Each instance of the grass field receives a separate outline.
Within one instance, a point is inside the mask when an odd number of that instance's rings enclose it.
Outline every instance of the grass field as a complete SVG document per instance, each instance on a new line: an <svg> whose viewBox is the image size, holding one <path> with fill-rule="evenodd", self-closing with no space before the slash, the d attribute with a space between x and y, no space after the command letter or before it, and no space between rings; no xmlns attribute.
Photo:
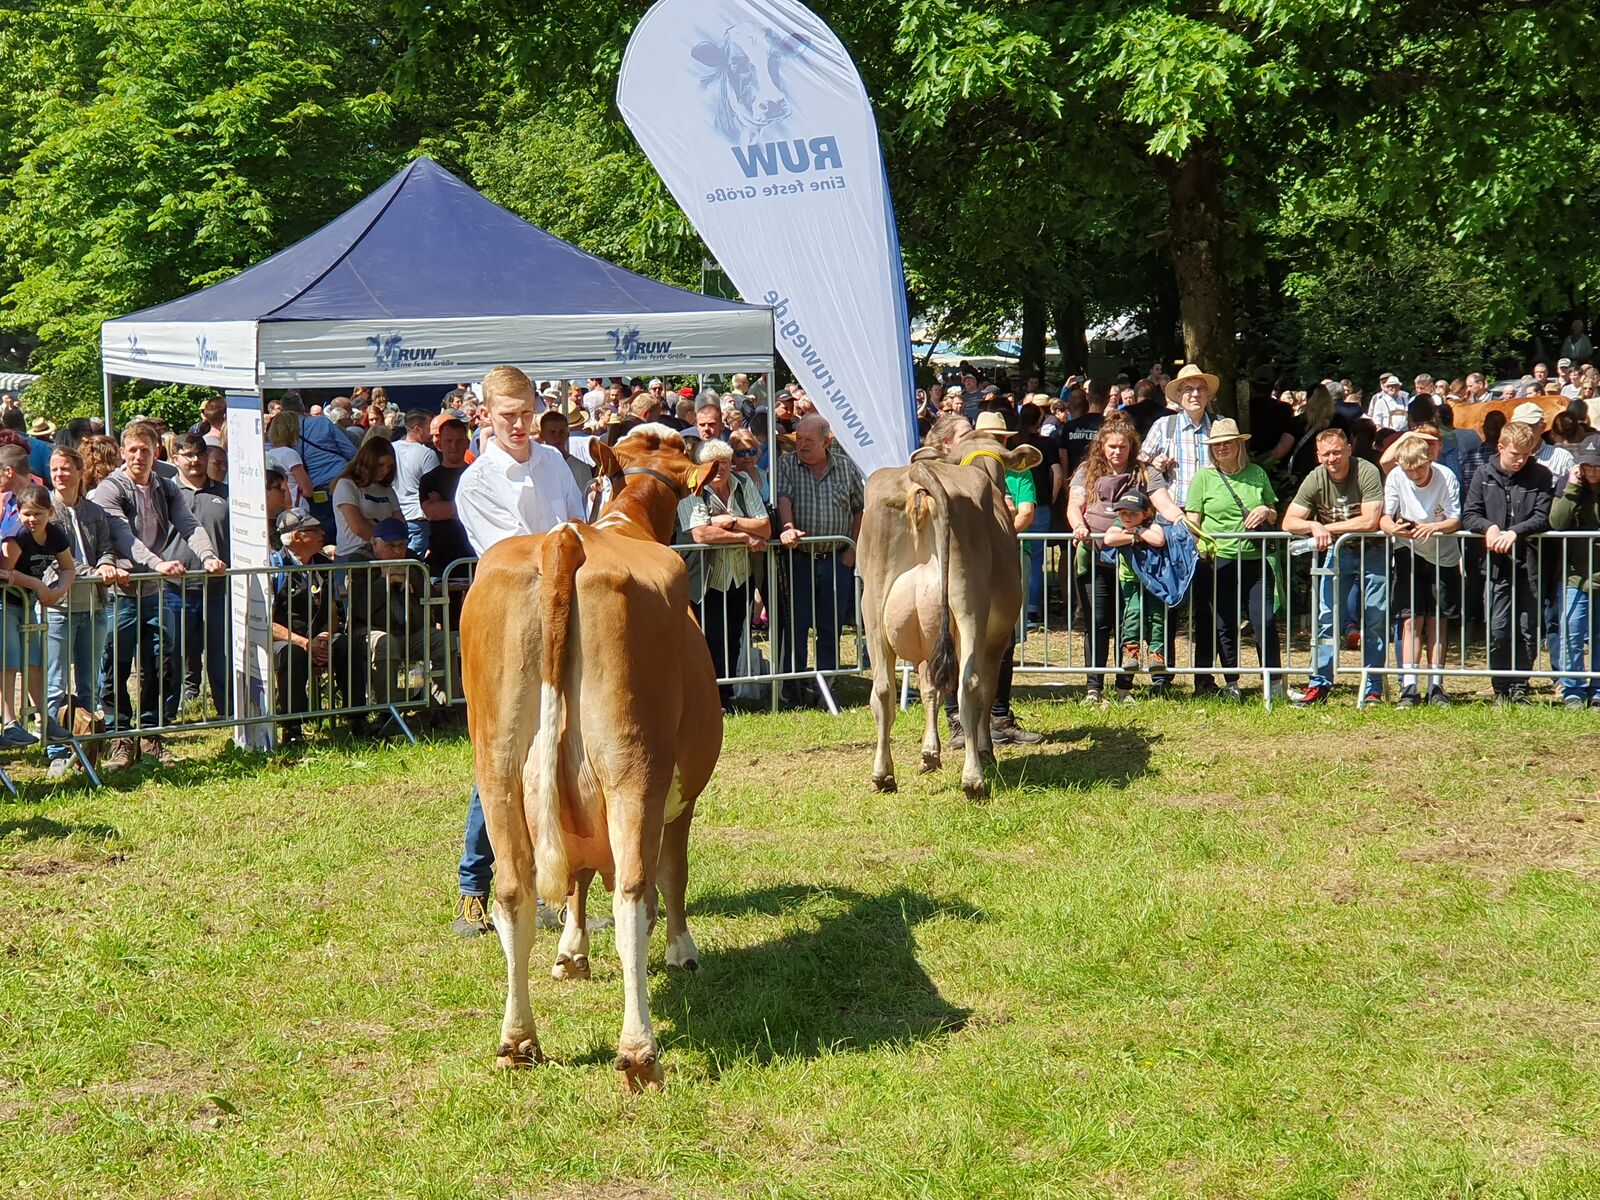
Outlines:
<svg viewBox="0 0 1600 1200"><path fill-rule="evenodd" d="M456 941L447 926L470 764L463 739L400 748L334 747L262 765L223 753L99 792L35 786L0 814L0 1192L27 1197L500 1197L815 1196L1594 1197L1600 1194L1600 757L1596 714L1553 711L1273 712L1166 701L1106 712L1035 701L1022 714L1051 741L1004 757L994 797L982 806L961 799L955 771L914 776L916 715L898 726L899 794L872 795L867 713L737 717L695 827L689 908L703 967L695 976L668 975L654 944L651 995L669 1084L664 1095L627 1098L609 1064L620 1023L620 978L608 933L596 934L593 983L549 980L553 934L536 947L535 1004L550 1065L510 1077L493 1071L504 971L495 940Z"/></svg>

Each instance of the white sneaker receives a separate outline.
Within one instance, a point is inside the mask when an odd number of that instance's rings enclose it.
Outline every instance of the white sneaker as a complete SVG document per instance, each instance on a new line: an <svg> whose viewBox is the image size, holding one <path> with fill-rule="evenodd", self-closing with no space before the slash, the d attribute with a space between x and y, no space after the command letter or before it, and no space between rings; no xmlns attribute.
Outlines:
<svg viewBox="0 0 1600 1200"><path fill-rule="evenodd" d="M73 765L71 758L54 758L50 762L47 772L47 778L54 780L65 778L71 774Z"/></svg>

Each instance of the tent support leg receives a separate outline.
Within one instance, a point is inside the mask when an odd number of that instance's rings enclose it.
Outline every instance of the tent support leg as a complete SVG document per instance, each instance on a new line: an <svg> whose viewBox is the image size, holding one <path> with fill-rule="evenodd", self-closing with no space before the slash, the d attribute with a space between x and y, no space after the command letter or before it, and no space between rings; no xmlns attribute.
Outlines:
<svg viewBox="0 0 1600 1200"><path fill-rule="evenodd" d="M103 415L106 435L116 437L113 428L113 376L103 371Z"/></svg>

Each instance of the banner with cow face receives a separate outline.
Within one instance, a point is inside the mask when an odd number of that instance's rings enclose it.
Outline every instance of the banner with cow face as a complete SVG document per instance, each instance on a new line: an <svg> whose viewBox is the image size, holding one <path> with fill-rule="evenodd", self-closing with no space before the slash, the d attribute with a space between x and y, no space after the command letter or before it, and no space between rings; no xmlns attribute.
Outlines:
<svg viewBox="0 0 1600 1200"><path fill-rule="evenodd" d="M619 81L618 106L642 148L746 302L773 305L778 351L833 427L836 439L864 471L904 463L915 442L912 370L903 268L874 116L861 78L842 43L816 15L794 0L659 0L643 18L629 42Z"/></svg>

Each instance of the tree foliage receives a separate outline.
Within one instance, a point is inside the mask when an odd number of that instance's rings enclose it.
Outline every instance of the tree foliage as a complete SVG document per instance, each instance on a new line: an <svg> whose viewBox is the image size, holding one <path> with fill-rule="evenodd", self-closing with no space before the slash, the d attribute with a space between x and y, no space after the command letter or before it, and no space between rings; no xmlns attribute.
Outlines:
<svg viewBox="0 0 1600 1200"><path fill-rule="evenodd" d="M1143 310L1157 350L1196 358L1227 373L1269 358L1303 372L1434 365L1494 348L1539 321L1585 312L1600 289L1600 251L1592 234L1600 198L1600 145L1589 136L1600 80L1587 63L1600 15L1584 0L945 0L817 0L858 61L877 110L900 222L912 307L951 340L980 339L1021 323L1025 346L1041 346L1047 325L1075 358L1092 319ZM568 0L234 0L86 0L84 6L0 12L0 59L11 87L0 101L1 322L37 341L32 363L61 395L94 395L99 321L200 287L272 253L347 207L420 149L433 154L501 203L596 253L678 284L695 285L702 246L620 124L612 100L622 51L648 0L599 5Z"/></svg>

